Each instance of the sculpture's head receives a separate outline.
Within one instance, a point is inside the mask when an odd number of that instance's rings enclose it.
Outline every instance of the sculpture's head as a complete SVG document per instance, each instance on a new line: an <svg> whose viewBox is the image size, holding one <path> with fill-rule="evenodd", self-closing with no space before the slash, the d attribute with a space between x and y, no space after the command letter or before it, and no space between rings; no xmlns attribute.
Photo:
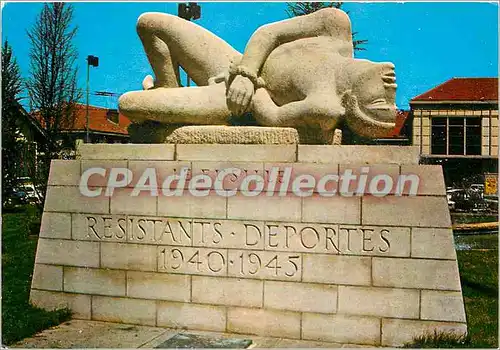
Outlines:
<svg viewBox="0 0 500 350"><path fill-rule="evenodd" d="M350 75L351 89L345 92L342 98L342 103L346 110L346 121L350 128L359 135L374 138L386 136L394 129L397 110L395 103L396 82L394 67L393 63L376 63L365 60L355 59L349 67Z"/></svg>

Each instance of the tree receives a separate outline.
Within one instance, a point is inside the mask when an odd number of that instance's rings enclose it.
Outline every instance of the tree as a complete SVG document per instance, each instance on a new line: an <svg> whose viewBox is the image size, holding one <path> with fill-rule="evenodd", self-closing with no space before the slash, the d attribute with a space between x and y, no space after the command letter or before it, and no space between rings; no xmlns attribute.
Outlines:
<svg viewBox="0 0 500 350"><path fill-rule="evenodd" d="M73 9L72 5L68 3L55 2L45 4L35 23L27 34L31 43L30 58L30 76L26 84L28 92L32 115L38 120L46 136L46 140L39 147L38 161L30 167L32 180L36 187L40 189L39 195L44 199L50 164L51 159L58 158L60 152L64 146L62 143L61 130L64 126L69 126L74 122L75 106L81 95L77 85L77 68L75 64L78 55L73 40L77 32L77 27L72 27Z"/></svg>
<svg viewBox="0 0 500 350"><path fill-rule="evenodd" d="M11 46L5 41L2 48L2 56L1 60L2 66L2 91L1 95L2 101L2 198L6 199L9 198L9 193L17 184L20 154L19 142L17 141L19 134L18 118L20 113L19 95L22 87L22 81L19 68L13 54Z"/></svg>
<svg viewBox="0 0 500 350"><path fill-rule="evenodd" d="M292 17L304 15L312 13L324 8L335 8L339 9L343 6L343 2L288 2L286 11L289 16ZM367 44L368 40L356 40L355 37L357 35L357 31L352 33L354 50L357 51L363 51L367 50L361 45Z"/></svg>

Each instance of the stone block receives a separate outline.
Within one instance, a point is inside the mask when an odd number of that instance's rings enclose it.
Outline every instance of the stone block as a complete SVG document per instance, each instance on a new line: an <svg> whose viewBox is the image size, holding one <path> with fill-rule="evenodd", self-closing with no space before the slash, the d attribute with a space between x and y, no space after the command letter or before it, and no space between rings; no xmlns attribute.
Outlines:
<svg viewBox="0 0 500 350"><path fill-rule="evenodd" d="M245 145L207 144L203 145L189 144L177 144L177 160L189 160L194 161L198 160L205 161L262 162L296 162L296 145Z"/></svg>
<svg viewBox="0 0 500 350"><path fill-rule="evenodd" d="M342 255L388 256L395 257L410 257L410 229L402 227L366 226L357 226L339 225L337 245Z"/></svg>
<svg viewBox="0 0 500 350"><path fill-rule="evenodd" d="M41 264L63 265L87 267L99 267L99 243L95 242L81 242L65 240L58 240L39 238L38 243L37 252L35 262Z"/></svg>
<svg viewBox="0 0 500 350"><path fill-rule="evenodd" d="M263 241L265 250L274 251L302 252L311 253L338 254L340 249L339 244L340 240L339 225L322 224L267 222L263 226Z"/></svg>
<svg viewBox="0 0 500 350"><path fill-rule="evenodd" d="M132 271L126 271L126 285L127 291L126 295L133 298L150 299L177 301L190 302L191 286L190 277L186 275L173 275L161 273L155 273Z"/></svg>
<svg viewBox="0 0 500 350"><path fill-rule="evenodd" d="M82 144L77 150L80 159L122 160L173 160L175 152L175 145L169 144Z"/></svg>
<svg viewBox="0 0 500 350"><path fill-rule="evenodd" d="M269 309L275 309L304 312L331 313L335 313L337 308L337 286L307 283L267 281L266 281L264 283L264 308Z"/></svg>
<svg viewBox="0 0 500 350"><path fill-rule="evenodd" d="M373 317L354 316L346 315L329 315L310 313L304 313L302 319L302 339L344 343L375 345L380 345L380 319Z"/></svg>
<svg viewBox="0 0 500 350"><path fill-rule="evenodd" d="M264 234L265 230L263 222L251 221L221 220L198 220L194 219L192 227L192 240L194 246L220 248L251 249L264 250Z"/></svg>
<svg viewBox="0 0 500 350"><path fill-rule="evenodd" d="M105 268L129 270L152 271L156 271L156 248L155 246L124 243L101 243L101 267Z"/></svg>
<svg viewBox="0 0 500 350"><path fill-rule="evenodd" d="M323 197L318 194L314 194L310 197L303 198L302 209L302 222L328 223L351 224L361 224L361 199L358 197Z"/></svg>
<svg viewBox="0 0 500 350"><path fill-rule="evenodd" d="M227 190L237 190L241 188L245 178L256 175L260 177L264 178L264 163L260 162L222 162L192 161L192 176L207 175L210 177L212 184L209 188L216 189L215 184L220 173L224 175L222 182L222 189ZM255 181L250 181L248 185L250 190L255 189ZM228 169L238 169L231 171Z"/></svg>
<svg viewBox="0 0 500 350"><path fill-rule="evenodd" d="M228 276L240 278L251 278L273 280L300 281L302 268L301 254L295 253L257 251L241 250L234 250L230 249L228 252Z"/></svg>
<svg viewBox="0 0 500 350"><path fill-rule="evenodd" d="M413 197L404 197L392 196L380 197L366 196L362 198L362 225L383 225L402 226L425 227L438 227L447 228L451 227L451 221L446 197L417 196Z"/></svg>
<svg viewBox="0 0 500 350"><path fill-rule="evenodd" d="M394 194L397 190L400 171L400 165L396 164L373 164L367 165L345 164L339 164L339 174L345 176L346 181L339 181L339 190L338 195L349 197L354 195L361 196L365 195L369 193L381 195ZM353 175L357 177L350 181L349 175Z"/></svg>
<svg viewBox="0 0 500 350"><path fill-rule="evenodd" d="M69 308L72 312L72 317L76 319L84 319L89 320L91 317L91 295L75 294L32 289L30 295L30 303L36 306L44 309L50 311L58 309Z"/></svg>
<svg viewBox="0 0 500 350"><path fill-rule="evenodd" d="M253 197L243 195L240 191L234 196L227 198L227 218L231 219L248 220L261 220L284 221L300 221L301 217L301 198L299 197L290 195L285 197L260 195Z"/></svg>
<svg viewBox="0 0 500 350"><path fill-rule="evenodd" d="M156 325L156 301L152 300L146 300L127 298L96 296L92 296L92 320L111 322L135 324L154 326Z"/></svg>
<svg viewBox="0 0 500 350"><path fill-rule="evenodd" d="M446 196L446 187L444 182L444 178L442 168L440 165L401 165L401 175L415 175L419 177L419 184L417 194L420 195L431 195ZM407 184L402 190L402 193L406 195L409 193L410 188Z"/></svg>
<svg viewBox="0 0 500 350"><path fill-rule="evenodd" d="M71 186L78 186L80 181L80 166L81 168L80 160L61 160L53 159L51 163L48 180L48 185Z"/></svg>
<svg viewBox="0 0 500 350"><path fill-rule="evenodd" d="M40 233L39 237L46 238L67 239L71 239L71 214L67 213L58 213L44 212L42 216L41 224Z"/></svg>
<svg viewBox="0 0 500 350"><path fill-rule="evenodd" d="M260 144L277 144L281 145L288 144L299 144L299 134L295 128L266 127L258 126L234 126L212 125L197 125L195 126L187 126L181 127L173 131L165 140L166 143L185 144L249 144L253 145Z"/></svg>
<svg viewBox="0 0 500 350"><path fill-rule="evenodd" d="M88 178L87 183L88 187L106 187L107 185L111 170L111 169L116 168L128 168L128 161L124 160L101 160L87 159L85 160L81 160L81 174L83 175L88 170L94 168L100 168L105 170L105 175L97 174L93 174ZM125 176L125 181L133 181L126 176ZM77 185L81 184L79 180Z"/></svg>
<svg viewBox="0 0 500 350"><path fill-rule="evenodd" d="M130 229L125 215L113 215L109 214L105 215L87 214L71 214L71 232L73 240L92 241L126 242L127 238L126 234Z"/></svg>
<svg viewBox="0 0 500 350"><path fill-rule="evenodd" d="M186 190L182 196L173 196L169 197L160 195L158 198L158 215L163 216L178 217L223 219L226 218L226 204L227 198L211 193L208 196L198 197L192 195Z"/></svg>
<svg viewBox="0 0 500 350"><path fill-rule="evenodd" d="M226 276L228 263L227 250L204 248L178 247L166 246L158 246L157 251L158 271L170 273L196 275L222 276Z"/></svg>
<svg viewBox="0 0 500 350"><path fill-rule="evenodd" d="M335 256L315 254L303 254L303 263L302 282L330 283L335 284L362 285L371 285L371 258L367 257L345 256Z"/></svg>
<svg viewBox="0 0 500 350"><path fill-rule="evenodd" d="M193 227L197 227L198 219L191 220L180 218L150 217L138 216L127 216L128 223L127 234L127 243L146 244L159 245L192 246ZM194 225L192 221L196 222Z"/></svg>
<svg viewBox="0 0 500 350"><path fill-rule="evenodd" d="M419 318L419 290L384 288L340 286L338 288L339 306L338 313L347 314L397 318Z"/></svg>
<svg viewBox="0 0 500 350"><path fill-rule="evenodd" d="M131 171L133 175L133 178L128 187L135 187L138 183L138 181L146 169L151 168L155 170L157 187L162 188L167 177L174 175L180 175L183 168L188 169L186 175L186 182L191 178L191 162L187 161L146 161L137 160L137 161L128 161L128 167ZM176 179L168 186L165 188L175 189L178 183ZM179 186L183 188L188 186Z"/></svg>
<svg viewBox="0 0 500 350"><path fill-rule="evenodd" d="M197 303L235 306L262 307L263 291L263 281L245 279L229 278L212 277L192 276L192 302Z"/></svg>
<svg viewBox="0 0 500 350"><path fill-rule="evenodd" d="M73 186L48 186L47 191L44 209L44 212L65 212L88 213L109 213L109 198L104 196L94 197L87 197L80 193L79 187Z"/></svg>
<svg viewBox="0 0 500 350"><path fill-rule="evenodd" d="M392 258L373 258L372 265L373 285L377 286L403 288L430 289L460 291L460 284L458 267L456 261L445 260L408 259Z"/></svg>
<svg viewBox="0 0 500 350"><path fill-rule="evenodd" d="M85 294L92 294L116 296L125 296L125 287L126 283L125 276L125 271L98 269L88 269L82 268L64 267L64 291Z"/></svg>
<svg viewBox="0 0 500 350"><path fill-rule="evenodd" d="M141 191L137 196L133 195L133 189L129 188L118 188L114 190L113 196L110 197L110 212L113 214L122 214L145 215L157 215L157 202L158 196L152 195L150 191Z"/></svg>
<svg viewBox="0 0 500 350"><path fill-rule="evenodd" d="M418 164L419 160L419 152L418 147L412 146L374 146L352 145L333 146L319 145L298 145L298 161L306 163L363 164Z"/></svg>
<svg viewBox="0 0 500 350"><path fill-rule="evenodd" d="M191 329L207 331L217 331L221 332L225 331L226 325L226 308L222 306L204 305L182 303L164 302L162 301L157 303L157 326L163 327L185 329Z"/></svg>
<svg viewBox="0 0 500 350"><path fill-rule="evenodd" d="M301 317L300 313L295 312L259 309L229 307L227 311L227 332L237 333L252 334L263 336L267 336L287 338L297 339L301 339Z"/></svg>
<svg viewBox="0 0 500 350"><path fill-rule="evenodd" d="M338 175L338 165L336 164L299 163L286 163L272 162L264 164L264 170L266 183L268 184L265 188L266 191L273 192L293 192L293 185L297 178L304 175L309 175L313 177L315 185L312 192L320 192L328 194L338 191L338 181L335 181L335 178L329 177L329 181L325 182L324 187L318 189L319 181L325 176L334 175ZM304 188L302 192L307 191Z"/></svg>
<svg viewBox="0 0 500 350"><path fill-rule="evenodd" d="M318 224L266 222L264 226L264 236L265 250L274 251L287 251L311 253L352 255L386 256L397 256L406 257L410 255L410 228L388 227Z"/></svg>
<svg viewBox="0 0 500 350"><path fill-rule="evenodd" d="M454 243L453 233L451 229L412 228L412 249L411 256L418 258L441 259L456 259L456 255Z"/></svg>
<svg viewBox="0 0 500 350"><path fill-rule="evenodd" d="M63 283L63 267L59 266L39 264L35 264L32 281L31 287L35 289L47 290L62 291Z"/></svg>
<svg viewBox="0 0 500 350"><path fill-rule="evenodd" d="M461 336L466 332L467 328L465 323L456 323L438 322L414 320L392 319L382 319L382 346L386 346L399 347L408 342L411 342L414 337L420 336L426 334L433 334L434 330L442 332L451 332Z"/></svg>
<svg viewBox="0 0 500 350"><path fill-rule="evenodd" d="M466 318L463 300L461 292L447 292L439 291L421 290L421 319L439 321L466 322Z"/></svg>

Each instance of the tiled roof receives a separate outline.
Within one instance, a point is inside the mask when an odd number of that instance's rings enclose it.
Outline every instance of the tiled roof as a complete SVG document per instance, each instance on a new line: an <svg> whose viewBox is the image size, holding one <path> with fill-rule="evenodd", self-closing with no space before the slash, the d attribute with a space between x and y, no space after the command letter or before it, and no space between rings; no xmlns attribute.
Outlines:
<svg viewBox="0 0 500 350"><path fill-rule="evenodd" d="M412 99L411 102L419 102L424 101L428 102L433 101L489 101L498 100L498 78L453 78L424 93Z"/></svg>
<svg viewBox="0 0 500 350"><path fill-rule="evenodd" d="M89 106L89 131L92 132L108 133L117 134L128 135L128 127L132 122L125 116L120 113L119 116L118 123L114 123L108 119L107 114L110 109L104 108L103 107ZM77 104L76 107L75 119L73 123L69 123L66 125L61 126L61 130L66 132L85 131L86 129L86 105L81 104ZM35 113L34 117L43 125L43 121Z"/></svg>
<svg viewBox="0 0 500 350"><path fill-rule="evenodd" d="M402 136L401 134L401 130L404 125L405 121L409 115L409 111L402 110L398 110L397 113L395 122L395 126L391 133L387 136L392 138Z"/></svg>

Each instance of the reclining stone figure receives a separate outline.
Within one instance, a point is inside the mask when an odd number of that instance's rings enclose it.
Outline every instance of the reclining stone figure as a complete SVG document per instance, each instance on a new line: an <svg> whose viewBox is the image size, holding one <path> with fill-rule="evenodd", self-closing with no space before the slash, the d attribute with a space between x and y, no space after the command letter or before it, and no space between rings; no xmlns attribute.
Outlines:
<svg viewBox="0 0 500 350"><path fill-rule="evenodd" d="M375 138L387 135L393 128L396 114L395 97L396 87L394 65L390 63L375 63L367 60L353 58L353 46L350 20L344 11L329 8L307 15L297 17L262 26L251 37L243 54L239 53L223 40L198 25L172 15L160 13L145 13L138 18L137 30L156 78L149 75L143 81L143 90L126 93L119 98L119 110L133 121L153 120L167 124L228 125L228 118L250 112L261 126L321 128L322 132L331 132L344 121L356 133L362 136ZM179 83L179 65L183 68L198 86L181 87Z"/></svg>

